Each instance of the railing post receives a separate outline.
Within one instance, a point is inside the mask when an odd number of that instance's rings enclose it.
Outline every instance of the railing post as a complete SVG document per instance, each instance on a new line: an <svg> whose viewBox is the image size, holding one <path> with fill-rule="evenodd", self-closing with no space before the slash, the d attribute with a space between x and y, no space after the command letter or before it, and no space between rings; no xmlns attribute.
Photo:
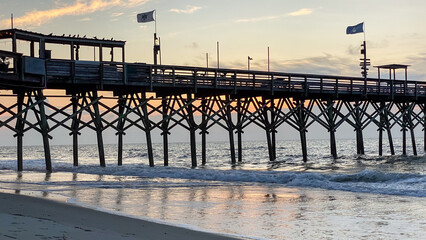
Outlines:
<svg viewBox="0 0 426 240"><path fill-rule="evenodd" d="M288 82L289 91L291 92L292 88L291 87L291 76L288 76L288 80L289 84Z"/></svg>
<svg viewBox="0 0 426 240"><path fill-rule="evenodd" d="M234 94L238 93L237 92L237 75L235 71L233 76L234 88Z"/></svg>
<svg viewBox="0 0 426 240"><path fill-rule="evenodd" d="M127 70L127 64L125 63L123 63L123 81L124 85L127 85L128 81Z"/></svg>
<svg viewBox="0 0 426 240"><path fill-rule="evenodd" d="M338 83L338 78L336 78L335 92L336 97L338 94L338 93L339 85L338 87L339 81Z"/></svg>
<svg viewBox="0 0 426 240"><path fill-rule="evenodd" d="M198 85L197 80L197 70L194 70L193 76L194 86L194 93L197 93L197 83Z"/></svg>
<svg viewBox="0 0 426 240"><path fill-rule="evenodd" d="M418 100L418 85L416 80L415 85L415 100Z"/></svg>
<svg viewBox="0 0 426 240"><path fill-rule="evenodd" d="M176 85L176 80L175 67L172 67L172 84L174 88Z"/></svg>
<svg viewBox="0 0 426 240"><path fill-rule="evenodd" d="M305 76L304 79L304 92L306 98L308 94L308 87L307 80L307 76Z"/></svg>
<svg viewBox="0 0 426 240"><path fill-rule="evenodd" d="M75 80L76 66L75 61L72 61L71 64L71 79L73 84L75 84Z"/></svg>
<svg viewBox="0 0 426 240"><path fill-rule="evenodd" d="M217 88L218 85L217 84L218 72L219 71L215 70L214 81L214 88Z"/></svg>
<svg viewBox="0 0 426 240"><path fill-rule="evenodd" d="M149 81L150 91L154 90L153 89L153 77L152 70L153 72L153 67L152 65L148 68L150 68Z"/></svg>
<svg viewBox="0 0 426 240"><path fill-rule="evenodd" d="M381 81L382 80L378 79L378 90L376 91L378 91L377 95L380 95L381 89Z"/></svg>
<svg viewBox="0 0 426 240"><path fill-rule="evenodd" d="M99 81L100 89L104 88L103 87L104 70L104 63L101 62L99 68L100 66L100 72Z"/></svg>

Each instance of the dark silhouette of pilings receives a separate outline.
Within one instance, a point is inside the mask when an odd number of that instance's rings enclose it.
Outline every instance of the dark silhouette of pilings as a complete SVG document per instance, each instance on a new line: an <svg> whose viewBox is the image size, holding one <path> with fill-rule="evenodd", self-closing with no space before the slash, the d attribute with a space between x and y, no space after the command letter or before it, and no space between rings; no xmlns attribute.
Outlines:
<svg viewBox="0 0 426 240"><path fill-rule="evenodd" d="M239 97L235 95L201 96L191 93L164 95L155 99L147 96L148 92L117 92L113 98L117 101L115 105L106 105L97 90L73 91L67 92L70 103L60 109L47 102L42 90L32 90L30 91L15 91L16 103L8 107L0 104L0 114L9 113L13 117L0 123L14 131L17 138L17 171L23 171L23 136L26 131L33 129L41 133L45 155L46 171L52 171L52 166L49 141L51 131L59 127L63 127L69 130L73 140L73 165L78 167L78 139L83 129L87 128L96 132L100 166L106 166L103 138L102 134L105 129L112 128L116 131L118 142L118 165L123 165L123 139L129 128L134 127L145 133L148 165L154 167L154 159L152 137L152 129L159 128L163 139L163 149L164 165L169 166L169 142L168 137L175 126L185 127L190 134L191 167L198 167L196 141L196 134L201 133L201 164L207 164L207 135L211 127L218 126L228 131L230 152L230 163L243 162L242 138L245 127L254 124L264 129L268 151L268 157L271 162L277 160L276 149L276 134L279 127L285 123L299 132L302 160L308 162L307 132L313 123L318 123L329 132L330 146L330 153L333 158L338 158L336 139L335 133L344 122L354 127L357 153L364 154L363 130L372 123L377 125L379 134L378 145L378 154L383 156L383 133L387 134L391 155L395 154L392 135L392 128L400 125L402 134L402 154L407 154L407 133L410 134L413 155L417 155L416 142L414 131L417 126L425 127L425 104L412 102L372 101L328 99L282 98L276 96L258 97ZM28 117L29 112L34 112L35 123L31 122ZM153 121L153 115L160 115L160 120ZM90 117L83 118L83 113ZM15 126L10 125L15 119Z"/></svg>

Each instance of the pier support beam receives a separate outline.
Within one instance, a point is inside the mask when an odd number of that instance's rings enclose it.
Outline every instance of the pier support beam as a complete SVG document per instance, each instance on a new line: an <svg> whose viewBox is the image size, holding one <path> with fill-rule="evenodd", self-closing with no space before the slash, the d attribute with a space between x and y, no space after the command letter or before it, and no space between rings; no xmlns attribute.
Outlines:
<svg viewBox="0 0 426 240"><path fill-rule="evenodd" d="M393 105L394 104L390 103L386 105L385 102L380 102L380 106L378 108L375 104L375 107L379 113L379 125L378 123L379 130L378 128L379 134L379 155L382 156L383 152L383 133L385 128L388 136L389 147L391 152L391 155L395 155L394 147L391 129L391 125L389 119L389 114L391 109Z"/></svg>
<svg viewBox="0 0 426 240"><path fill-rule="evenodd" d="M71 127L72 131L71 133L73 137L73 166L75 166L75 167L79 165L78 154L78 135L80 134L78 130L79 126L79 118L77 113L78 109L78 103L79 99L77 96L77 94L73 93L71 99L73 116L72 121Z"/></svg>
<svg viewBox="0 0 426 240"><path fill-rule="evenodd" d="M17 143L17 169L19 172L23 171L23 142L24 128L25 124L24 117L26 116L26 112L24 115L23 110L24 100L25 96L25 92L21 91L17 93L17 117L15 131L16 131Z"/></svg>
<svg viewBox="0 0 426 240"><path fill-rule="evenodd" d="M263 122L265 130L267 143L268 149L268 154L270 162L275 160L273 151L274 146L272 138L272 127L271 129L272 116L270 121L269 117L269 113L267 112L271 112L271 116L273 110L271 101L273 101L272 98L269 102L269 106L268 108L268 103L266 99L264 98L262 98L262 103L265 107L262 110L263 118Z"/></svg>
<svg viewBox="0 0 426 240"><path fill-rule="evenodd" d="M206 145L207 138L206 140L207 128L207 101L205 97L203 97L201 101L202 120L202 122L200 126L201 133L202 147L202 165L205 165L207 161L206 152L207 143Z"/></svg>
<svg viewBox="0 0 426 240"><path fill-rule="evenodd" d="M226 106L227 104L226 111L226 121L229 138L230 150L231 159L231 163L234 164L236 163L236 157L234 135L234 124L233 124L231 112L232 112L232 107L231 105L232 101L229 96L228 94L226 97Z"/></svg>
<svg viewBox="0 0 426 240"><path fill-rule="evenodd" d="M419 104L423 111L423 120L422 124L423 126L424 142L424 150L426 153L426 104L421 105Z"/></svg>
<svg viewBox="0 0 426 240"><path fill-rule="evenodd" d="M385 108L384 102L381 102L379 112L380 110L379 127L378 129L379 133L379 156L382 156L383 154L383 133L384 129L383 128L384 124L384 120L385 112L384 114Z"/></svg>
<svg viewBox="0 0 426 240"><path fill-rule="evenodd" d="M307 162L307 144L306 133L305 106L305 100L297 100L296 103L297 110L298 128L300 136L301 145L302 151L302 157L304 162Z"/></svg>
<svg viewBox="0 0 426 240"><path fill-rule="evenodd" d="M356 134L357 154L362 155L366 154L365 153L364 146L363 134L362 129L363 129L362 118L360 108L361 105L359 101L356 101L354 105L355 111L355 117L354 117L356 128L355 127Z"/></svg>
<svg viewBox="0 0 426 240"><path fill-rule="evenodd" d="M190 103L187 108L188 115L188 119L190 135L190 139L191 157L191 161L192 167L197 167L196 145L196 131L197 127L194 120L193 105L192 95L193 94L189 93L187 95L187 101L190 102Z"/></svg>
<svg viewBox="0 0 426 240"><path fill-rule="evenodd" d="M91 95L90 100L95 103L93 104L93 108L92 117L95 125L97 137L98 148L100 164L101 168L106 166L103 140L102 132L103 130L102 123L102 119L100 115L98 100L99 100L97 93L97 91L96 90L91 92Z"/></svg>
<svg viewBox="0 0 426 240"><path fill-rule="evenodd" d="M243 118L241 102L241 98L238 98L237 101L237 124L236 129L237 133L238 149L238 162L242 162L242 132L243 134L242 125L242 118Z"/></svg>
<svg viewBox="0 0 426 240"><path fill-rule="evenodd" d="M170 134L168 130L169 123L168 116L168 99L167 97L163 97L162 100L162 117L163 119L161 127L162 131L163 143L163 154L164 166L168 166L169 165L168 144L168 135Z"/></svg>
<svg viewBox="0 0 426 240"><path fill-rule="evenodd" d="M118 97L119 114L118 118L119 117L117 126L118 146L118 154L117 152L118 160L118 166L122 166L123 158L123 135L125 135L124 130L125 119L124 114L126 106L127 96L126 98L121 95L121 93Z"/></svg>
<svg viewBox="0 0 426 240"><path fill-rule="evenodd" d="M408 103L405 103L405 115L404 122L406 122L408 126L410 132L411 140L413 151L413 155L416 156L417 156L417 151L415 137L414 131L415 125L413 122L413 117L412 119L413 114L413 110L415 106L414 102L409 105Z"/></svg>
<svg viewBox="0 0 426 240"><path fill-rule="evenodd" d="M39 118L38 118L43 141L45 160L46 170L49 172L53 171L52 170L51 155L50 151L49 138L48 132L49 128L47 121L47 117L46 115L44 102L45 98L43 94L42 90L37 90L35 93L35 99L38 103L39 111Z"/></svg>
<svg viewBox="0 0 426 240"><path fill-rule="evenodd" d="M335 139L335 119L334 108L333 106L334 104L332 100L328 100L327 103L327 116L329 127L328 125L330 136L330 148L332 157L335 159L337 158L336 137Z"/></svg>
<svg viewBox="0 0 426 240"><path fill-rule="evenodd" d="M141 94L142 100L138 102L140 103L138 104L142 104L142 109L143 115L142 119L145 129L144 129L146 137L148 157L149 161L149 165L150 167L154 167L153 148L152 144L151 131L151 126L149 118L149 114L147 108L148 103L147 100L146 96L146 92L142 92Z"/></svg>

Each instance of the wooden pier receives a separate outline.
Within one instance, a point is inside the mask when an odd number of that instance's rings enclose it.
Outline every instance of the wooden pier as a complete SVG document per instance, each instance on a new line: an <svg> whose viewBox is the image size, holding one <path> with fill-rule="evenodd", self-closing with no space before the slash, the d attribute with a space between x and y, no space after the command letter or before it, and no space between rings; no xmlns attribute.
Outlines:
<svg viewBox="0 0 426 240"><path fill-rule="evenodd" d="M23 137L27 131L34 129L40 133L43 141L47 171L53 171L49 144L51 132L60 127L67 129L73 139L73 164L78 167L78 139L81 129L88 128L96 132L100 166L105 166L105 158L102 132L111 128L116 131L118 146L118 165L122 165L123 137L130 127L140 129L146 138L148 162L151 167L155 165L150 132L160 128L163 139L163 164L168 166L168 136L174 127L181 126L190 132L191 162L193 167L198 165L196 142L196 134L200 134L202 143L201 164L207 164L206 137L211 126L218 125L228 131L229 137L231 162L243 161L242 140L244 129L251 124L255 124L265 130L270 160L276 160L276 129L284 123L299 131L303 161L309 160L305 133L313 123L318 123L330 133L330 155L337 158L335 133L344 122L354 128L357 145L357 154L364 154L363 129L372 124L377 126L379 137L378 155L383 155L383 132L387 135L391 154L395 154L391 129L397 127L402 130L403 154L407 153L407 134L411 136L412 153L417 156L416 141L414 130L417 126L424 129L426 122L426 82L391 79L383 79L257 71L145 64L141 63L125 63L124 41L47 35L16 29L0 30L0 39L11 39L12 51L0 50L0 58L8 61L0 71L0 89L12 91L17 103L7 106L0 102L0 125L13 131L17 140L17 170L23 171ZM70 46L70 59L53 59L45 44L60 44ZM79 61L79 46L89 46L99 50L99 61ZM17 50L16 39L29 42L30 56L25 56ZM70 102L62 107L51 105L47 99L56 97L66 97ZM67 91L65 96L44 96L44 89L58 89ZM98 95L100 91L112 92L115 104L105 104L112 99ZM115 61L114 48L121 49L120 62ZM380 68L394 70L405 65L387 65ZM31 122L26 116L31 111L35 113L36 122ZM105 61L104 49L110 49L109 61ZM90 119L81 118L84 113L88 113ZM36 43L40 54L34 54ZM155 120L154 115L162 116L160 120ZM201 116L199 120L193 116Z"/></svg>

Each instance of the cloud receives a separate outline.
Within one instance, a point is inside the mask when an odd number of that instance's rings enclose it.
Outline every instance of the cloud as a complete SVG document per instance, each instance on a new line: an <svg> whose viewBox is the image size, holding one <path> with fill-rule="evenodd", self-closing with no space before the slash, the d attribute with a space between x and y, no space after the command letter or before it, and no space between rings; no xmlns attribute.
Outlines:
<svg viewBox="0 0 426 240"><path fill-rule="evenodd" d="M310 8L303 8L298 10L287 14L289 16L295 17L300 16L309 15L313 13L315 11Z"/></svg>
<svg viewBox="0 0 426 240"><path fill-rule="evenodd" d="M287 14L289 16L298 16L309 15L313 13L313 9L307 8L303 8L298 10Z"/></svg>
<svg viewBox="0 0 426 240"><path fill-rule="evenodd" d="M236 22L239 23L258 22L272 20L290 16L292 17L294 16L298 16L309 15L313 13L313 9L308 8L305 8L292 12L282 15L278 15L266 16L261 17L249 18L237 19Z"/></svg>
<svg viewBox="0 0 426 240"><path fill-rule="evenodd" d="M199 47L198 43L194 42L193 42L189 45L185 45L186 48L197 49Z"/></svg>
<svg viewBox="0 0 426 240"><path fill-rule="evenodd" d="M80 21L85 22L90 21L93 19L91 18L82 18Z"/></svg>
<svg viewBox="0 0 426 240"><path fill-rule="evenodd" d="M170 9L169 12L182 13L187 14L191 14L201 9L203 7L195 6L187 6L187 8L185 9Z"/></svg>
<svg viewBox="0 0 426 240"><path fill-rule="evenodd" d="M271 71L290 73L313 74L349 76L353 76L355 77L360 76L359 72L360 72L359 66L356 58L337 56L325 53L322 55L298 59L270 59L270 65ZM267 58L256 58L250 63L251 69L255 70L266 71L267 69ZM237 61L221 62L221 66L234 69L247 69L247 61L239 60Z"/></svg>
<svg viewBox="0 0 426 240"><path fill-rule="evenodd" d="M111 16L114 17L118 17L124 14L123 12L115 12L117 13L112 13Z"/></svg>
<svg viewBox="0 0 426 240"><path fill-rule="evenodd" d="M241 22L245 23L250 22L258 22L270 20L277 19L281 17L282 16L263 16L265 17L249 18L242 19L238 19L235 21L241 23Z"/></svg>
<svg viewBox="0 0 426 240"><path fill-rule="evenodd" d="M75 0L72 4L60 6L51 9L45 10L36 10L28 12L23 16L14 18L14 25L20 28L31 26L39 26L43 24L63 16L75 16L89 14L99 11L103 11L115 7L132 7L141 5L151 0ZM0 20L0 28L9 27L10 22L9 18L4 20Z"/></svg>

